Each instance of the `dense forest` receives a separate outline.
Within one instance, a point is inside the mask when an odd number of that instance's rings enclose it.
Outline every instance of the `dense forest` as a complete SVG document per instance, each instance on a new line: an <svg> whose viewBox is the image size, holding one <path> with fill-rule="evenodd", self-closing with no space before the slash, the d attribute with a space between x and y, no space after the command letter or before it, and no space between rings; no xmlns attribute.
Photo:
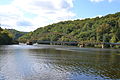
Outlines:
<svg viewBox="0 0 120 80"><path fill-rule="evenodd" d="M18 38L28 33L26 32L22 32L12 29L2 29L0 26L0 45L7 45L14 44L18 44Z"/></svg>
<svg viewBox="0 0 120 80"><path fill-rule="evenodd" d="M56 23L43 27L41 27L34 31L24 35L25 36L20 37L19 40L20 42L33 41L39 41L37 40L46 41L75 41L75 39L80 41L93 42L104 42L102 41L106 42L115 43L120 43L120 12L118 12L118 13L106 15L106 16L99 17L93 18L88 18L80 20L78 19L79 20L70 21L72 20L67 21L63 21L58 23Z"/></svg>
<svg viewBox="0 0 120 80"><path fill-rule="evenodd" d="M93 18L88 18L80 20L80 19L75 20L63 21L49 25L45 26L46 27L41 27L32 32L27 33L25 32L20 32L13 29L4 29L0 28L0 44L11 44L18 40L19 42L36 41L75 41L92 42L105 42L116 43L120 43L120 12L118 12L118 13L106 15L106 16L99 17Z"/></svg>
<svg viewBox="0 0 120 80"><path fill-rule="evenodd" d="M18 31L14 29L7 29L13 36L13 40L18 40L18 38L28 33L29 32L24 32Z"/></svg>
<svg viewBox="0 0 120 80"><path fill-rule="evenodd" d="M12 44L13 39L12 41L12 35L8 30L4 29L3 30L0 26L0 45L5 45Z"/></svg>

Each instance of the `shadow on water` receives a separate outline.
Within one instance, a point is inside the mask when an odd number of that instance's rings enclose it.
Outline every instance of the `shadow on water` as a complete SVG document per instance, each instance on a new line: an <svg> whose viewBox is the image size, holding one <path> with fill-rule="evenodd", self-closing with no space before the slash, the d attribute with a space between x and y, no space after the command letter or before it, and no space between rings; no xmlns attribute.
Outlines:
<svg viewBox="0 0 120 80"><path fill-rule="evenodd" d="M59 46L44 46L46 45L38 46L28 46L15 45L11 46L1 46L0 49L0 79L7 80L11 80L15 79L20 80L94 80L99 79L97 80L112 79L120 79L120 60L119 62L120 56L120 50L114 49L104 49L84 48L69 47Z"/></svg>

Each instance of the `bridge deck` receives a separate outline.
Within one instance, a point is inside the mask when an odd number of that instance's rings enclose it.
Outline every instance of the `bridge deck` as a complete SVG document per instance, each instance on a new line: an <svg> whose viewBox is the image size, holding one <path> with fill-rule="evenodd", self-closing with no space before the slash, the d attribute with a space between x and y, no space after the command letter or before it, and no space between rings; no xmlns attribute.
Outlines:
<svg viewBox="0 0 120 80"><path fill-rule="evenodd" d="M48 44L52 43L57 44L62 44L60 43L65 44L102 44L115 45L120 45L120 43L115 43L103 42L84 42L80 43L82 42L72 41L69 42L65 41L39 41L36 43L43 44Z"/></svg>

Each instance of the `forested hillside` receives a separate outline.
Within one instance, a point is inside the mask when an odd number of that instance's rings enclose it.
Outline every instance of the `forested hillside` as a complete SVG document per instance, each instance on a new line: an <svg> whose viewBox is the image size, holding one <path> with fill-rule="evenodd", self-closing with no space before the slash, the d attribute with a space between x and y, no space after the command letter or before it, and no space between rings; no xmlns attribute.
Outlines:
<svg viewBox="0 0 120 80"><path fill-rule="evenodd" d="M7 29L13 36L13 40L16 40L20 37L28 33L29 32L24 32L18 31L14 29Z"/></svg>
<svg viewBox="0 0 120 80"><path fill-rule="evenodd" d="M19 41L24 42L28 41L29 39L29 41L38 40L51 41L49 40L56 41L76 41L73 39L76 39L82 41L88 41L101 42L105 41L103 42L109 42L116 43L120 42L120 12L119 12L115 14L110 14L102 17L90 18L85 19L81 20L77 19L79 20L69 21L65 21L57 23L52 24L47 26L38 28L38 29L23 36L19 38ZM66 37L67 34L68 36L72 36L74 38ZM52 33L56 33L57 34L52 34ZM66 35L62 35L62 34L64 34ZM61 34L60 36L60 32Z"/></svg>
<svg viewBox="0 0 120 80"><path fill-rule="evenodd" d="M3 30L0 26L0 45L5 45L12 44L12 39L13 41L12 37L14 37L12 35L8 30L4 29Z"/></svg>
<svg viewBox="0 0 120 80"><path fill-rule="evenodd" d="M28 33L26 32L22 32L12 29L2 29L0 26L0 45L5 45L14 44L18 44L18 41L17 41L19 37L23 36L24 35Z"/></svg>

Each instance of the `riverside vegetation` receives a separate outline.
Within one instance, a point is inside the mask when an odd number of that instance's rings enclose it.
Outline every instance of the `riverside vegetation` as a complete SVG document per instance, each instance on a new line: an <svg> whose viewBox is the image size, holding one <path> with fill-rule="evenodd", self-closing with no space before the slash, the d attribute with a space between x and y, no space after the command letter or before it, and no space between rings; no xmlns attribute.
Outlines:
<svg viewBox="0 0 120 80"><path fill-rule="evenodd" d="M18 38L22 36L28 32L22 32L12 29L2 29L0 26L0 45L5 45L18 44L19 42L18 43Z"/></svg>
<svg viewBox="0 0 120 80"><path fill-rule="evenodd" d="M12 34L10 33L5 29L2 29L0 26L0 45L3 45L12 44Z"/></svg>
<svg viewBox="0 0 120 80"><path fill-rule="evenodd" d="M69 21L71 20L67 21L64 21L56 23L43 27L41 27L34 31L24 35L21 37L19 39L20 42L25 42L29 40L33 41L37 40L46 41L75 41L71 38L69 38L63 35L54 34L54 35L49 33L53 32L62 33L72 36L76 39L80 41L93 42L104 42L102 41L106 42L115 43L120 43L120 12L113 14L109 14L105 16L93 18L88 18L81 20L77 19L79 20ZM114 47L118 47L120 46L116 46ZM46 34L47 33L49 34ZM44 35L45 34L47 35Z"/></svg>
<svg viewBox="0 0 120 80"><path fill-rule="evenodd" d="M32 32L26 33L22 33L22 35L18 36L18 35L14 35L15 34L13 32L12 35L13 33L14 37L12 37L13 40L18 40L19 42L36 41L52 41L50 40L55 41L76 41L73 39L76 39L80 41L91 42L105 42L116 43L120 43L120 12L118 12L114 14L109 14L105 16L93 18L88 18L80 20L80 19L75 20L63 21L56 23L43 27L41 27ZM73 38L66 37L65 35L56 34L50 34L51 32L56 33L66 34L66 35L73 36ZM8 34L8 38L9 37L9 33L8 32L6 35ZM2 34L5 32L3 31L1 34ZM116 46L114 47L118 47L120 46ZM11 32L8 30L10 32L11 34ZM21 34L21 32L19 33ZM11 39L11 35L10 38ZM1 38L2 40L2 37Z"/></svg>

